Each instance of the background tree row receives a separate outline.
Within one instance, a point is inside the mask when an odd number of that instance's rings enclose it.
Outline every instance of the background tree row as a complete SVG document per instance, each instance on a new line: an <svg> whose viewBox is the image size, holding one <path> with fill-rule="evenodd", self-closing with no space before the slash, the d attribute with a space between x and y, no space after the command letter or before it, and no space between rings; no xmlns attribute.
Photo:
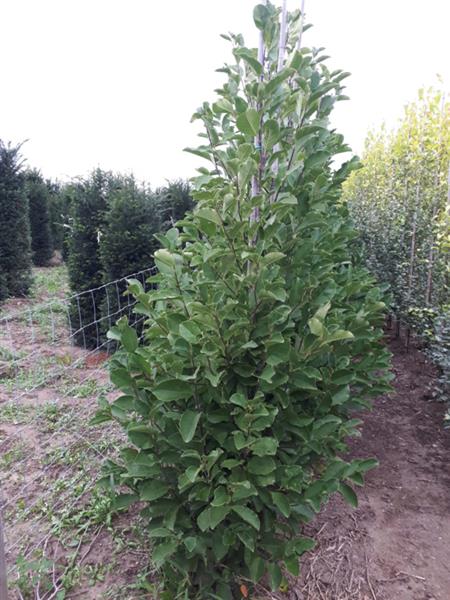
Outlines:
<svg viewBox="0 0 450 600"><path fill-rule="evenodd" d="M450 105L442 93L433 89L420 91L417 101L406 106L403 118L397 130L389 132L384 129L368 136L363 157L362 168L352 174L345 186L345 197L360 235L366 264L379 280L389 284L392 300L392 311L430 342L433 356L450 377L450 225L448 184L450 155Z"/></svg>

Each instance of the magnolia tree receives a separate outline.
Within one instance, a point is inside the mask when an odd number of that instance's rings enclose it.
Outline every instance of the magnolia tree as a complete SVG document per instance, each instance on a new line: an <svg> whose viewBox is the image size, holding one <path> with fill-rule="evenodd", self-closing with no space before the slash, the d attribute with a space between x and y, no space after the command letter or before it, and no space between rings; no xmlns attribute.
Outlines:
<svg viewBox="0 0 450 600"><path fill-rule="evenodd" d="M159 273L151 279L155 289L145 293L138 281L131 281L129 291L138 300L136 311L147 317L142 340L123 319L108 334L122 345L111 361L111 379L124 394L113 403L103 405L96 420L116 419L126 430L130 444L121 450L121 461L109 461L104 484L117 487L117 508L140 501L153 546L152 561L161 571L162 598L228 599L251 593L250 586L266 576L274 590L282 583L284 569L298 575L300 555L315 545L301 531L331 495L338 491L354 506L357 501L353 486L363 484L363 473L376 464L372 459L345 461L346 437L357 434L358 420L351 417L353 410L368 406L368 398L386 391L388 355L380 340L384 306L368 272L356 264L350 249L355 236L340 198L342 182L355 165L354 159L335 170L332 165L334 155L348 150L341 136L329 128L328 117L335 103L343 98L341 83L348 73L328 70L320 50L298 49L301 20L300 13L283 14L272 4L256 6L253 17L262 37L259 52L246 47L241 35L229 35L234 61L220 69L228 78L213 104L206 103L193 115L204 125L203 145L192 151L211 162L194 181L195 210L160 238L165 247L154 254Z"/></svg>

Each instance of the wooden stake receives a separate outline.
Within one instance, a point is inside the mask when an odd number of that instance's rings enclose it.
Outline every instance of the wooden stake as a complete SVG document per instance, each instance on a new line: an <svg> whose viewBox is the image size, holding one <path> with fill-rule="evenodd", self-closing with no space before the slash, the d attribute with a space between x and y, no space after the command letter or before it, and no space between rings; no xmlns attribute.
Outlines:
<svg viewBox="0 0 450 600"><path fill-rule="evenodd" d="M259 173L253 176L252 181L252 198L260 194L260 182L259 178L261 173L262 163L262 135L260 130L254 139L255 148L259 149ZM264 40L263 31L260 31L259 37L258 56L258 60L263 67L261 77L262 81L264 77L263 73L264 69L265 52L264 45ZM259 212L258 208L255 208L252 213L250 219L251 222L255 222L259 220ZM267 4L267 0L264 0L263 5Z"/></svg>
<svg viewBox="0 0 450 600"><path fill-rule="evenodd" d="M277 72L280 72L283 67L286 45L287 19L287 0L283 0L280 28L278 51ZM272 171L275 177L278 173L279 169L279 162L277 158L272 165ZM273 149L274 153L279 152L280 148L280 144L276 143Z"/></svg>
<svg viewBox="0 0 450 600"><path fill-rule="evenodd" d="M303 29L304 25L304 16L305 4L305 0L302 0L301 7L301 19L300 24L299 35L297 43L297 51L300 51L301 47Z"/></svg>
<svg viewBox="0 0 450 600"><path fill-rule="evenodd" d="M286 46L287 19L287 0L283 0L281 19L279 41L278 53L277 72L279 72L283 67Z"/></svg>

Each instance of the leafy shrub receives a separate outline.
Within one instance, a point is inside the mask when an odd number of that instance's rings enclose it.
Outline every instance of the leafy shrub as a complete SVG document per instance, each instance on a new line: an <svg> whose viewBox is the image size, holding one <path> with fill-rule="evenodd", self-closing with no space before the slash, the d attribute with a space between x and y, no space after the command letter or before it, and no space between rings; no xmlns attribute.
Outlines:
<svg viewBox="0 0 450 600"><path fill-rule="evenodd" d="M12 296L23 296L28 293L31 283L31 251L30 230L27 199L24 190L20 145L16 146L6 145L0 139L0 300Z"/></svg>
<svg viewBox="0 0 450 600"><path fill-rule="evenodd" d="M154 254L159 273L152 280L159 288L145 293L139 281L131 281L130 291L138 301L136 312L147 317L144 342L140 344L135 331L122 318L108 335L123 345L111 361L111 379L124 394L111 405L104 402L95 421L114 419L125 428L131 445L122 449L120 462L108 461L104 484L129 488L116 499L116 507L125 507L137 500L145 503L142 513L154 543L153 562L161 571L164 588L161 598L218 599L238 598L241 577L256 582L267 573L273 590L280 586L283 566L297 575L299 556L314 545L312 540L302 536L302 527L334 492L339 492L354 505L357 501L351 483L361 485L364 472L375 464L374 460L342 460L346 437L356 434L359 421L351 417L354 409L368 406L368 398L386 391L388 355L381 342L384 305L369 273L357 264L350 249L355 236L340 198L341 184L355 164L353 160L334 171L332 156L347 149L341 136L328 128L328 115L341 94L342 71L328 72L319 51L295 50L299 13L290 14L286 64L277 75L278 10L270 4L255 8L255 21L266 42L266 60L263 66L239 36L230 36L236 63L221 70L229 76L215 103L203 105L194 116L203 122L209 141L194 151L212 162L212 170L202 168L194 187L195 211L159 238L165 247Z"/></svg>
<svg viewBox="0 0 450 600"><path fill-rule="evenodd" d="M50 222L49 205L49 193L48 188L42 177L37 170L26 172L26 182L25 187L29 205L29 212L31 236L31 246L33 263L37 266L46 266L53 255L53 245Z"/></svg>

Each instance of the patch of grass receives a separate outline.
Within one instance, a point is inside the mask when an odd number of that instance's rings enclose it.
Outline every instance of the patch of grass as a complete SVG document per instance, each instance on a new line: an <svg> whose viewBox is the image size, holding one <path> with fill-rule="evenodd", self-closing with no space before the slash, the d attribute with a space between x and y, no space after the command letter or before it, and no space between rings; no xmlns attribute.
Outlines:
<svg viewBox="0 0 450 600"><path fill-rule="evenodd" d="M0 406L0 423L10 423L16 425L26 423L29 419L32 408L28 405L21 404L15 403L6 403L1 405Z"/></svg>
<svg viewBox="0 0 450 600"><path fill-rule="evenodd" d="M78 398L86 398L94 396L98 396L106 393L112 389L111 384L101 384L94 379L90 380L89 379L84 382L78 387L74 396Z"/></svg>
<svg viewBox="0 0 450 600"><path fill-rule="evenodd" d="M11 468L15 462L20 460L26 456L26 450L27 446L22 440L18 440L20 441L15 442L12 447L1 455L0 460L0 469L5 470Z"/></svg>
<svg viewBox="0 0 450 600"><path fill-rule="evenodd" d="M39 594L45 596L53 590L52 575L54 563L44 556L43 550L36 550L30 558L26 558L22 555L19 555L16 561L16 578L14 582L14 586L20 593L22 598L28 598L43 597ZM64 597L60 596L61 600Z"/></svg>
<svg viewBox="0 0 450 600"><path fill-rule="evenodd" d="M0 346L0 361L5 361L10 362L19 360L19 359L24 357L26 354L25 352L21 351L18 352L9 350L9 349L2 346Z"/></svg>
<svg viewBox="0 0 450 600"><path fill-rule="evenodd" d="M11 392L19 390L25 391L38 388L49 382L52 378L49 374L49 367L53 363L47 359L42 361L31 368L25 367L20 368L9 377L1 380L7 392Z"/></svg>
<svg viewBox="0 0 450 600"><path fill-rule="evenodd" d="M37 268L33 270L34 280L30 295L35 298L42 299L42 298L58 296L62 297L66 296L70 293L69 288L67 269L65 265L54 267L47 267Z"/></svg>

